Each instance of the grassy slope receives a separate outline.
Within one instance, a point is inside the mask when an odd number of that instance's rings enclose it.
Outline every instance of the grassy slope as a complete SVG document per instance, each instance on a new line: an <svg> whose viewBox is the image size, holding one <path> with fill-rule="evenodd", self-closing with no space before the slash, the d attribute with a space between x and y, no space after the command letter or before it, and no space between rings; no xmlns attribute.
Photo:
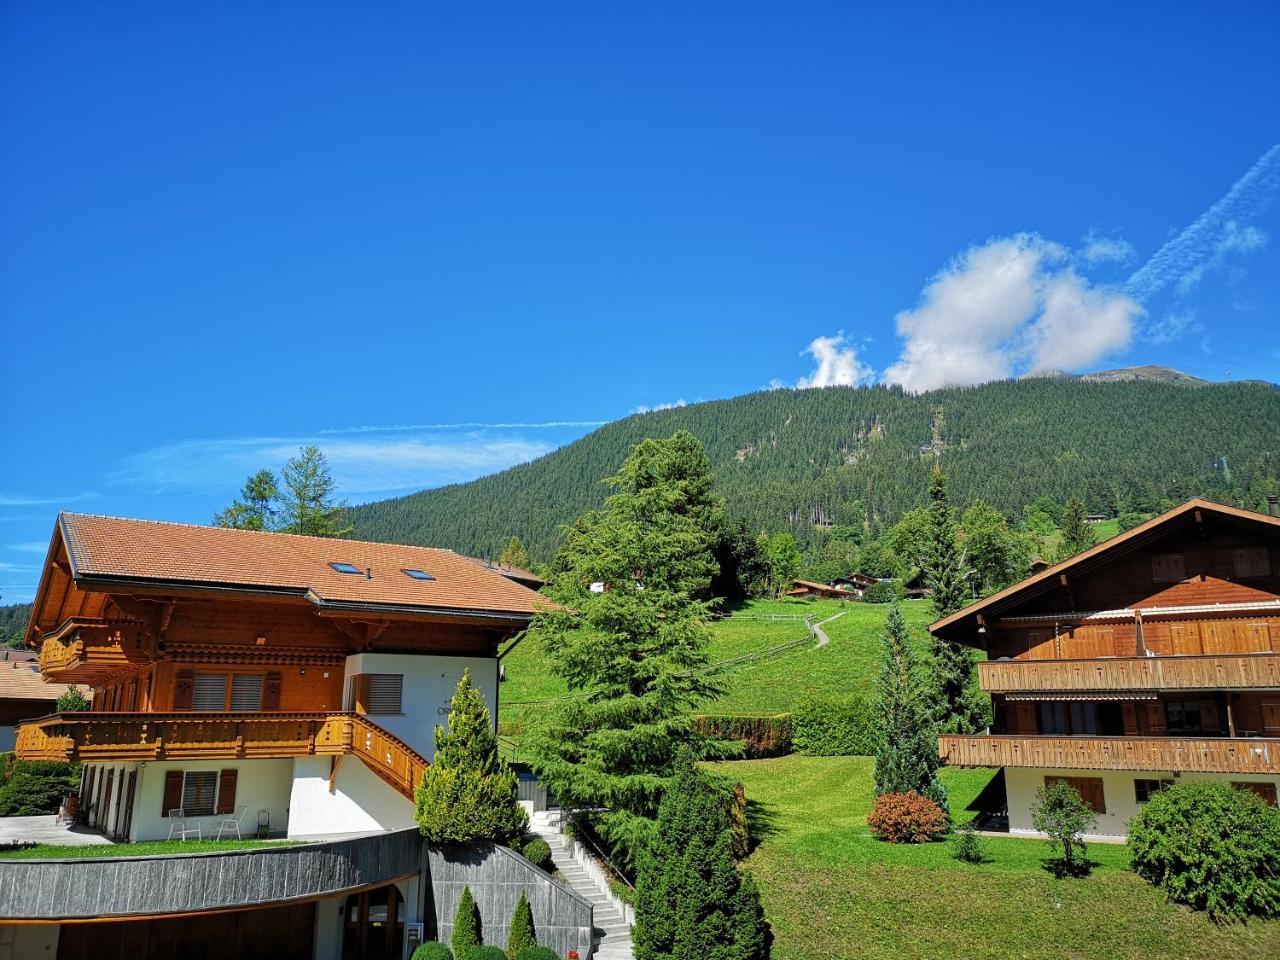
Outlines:
<svg viewBox="0 0 1280 960"><path fill-rule="evenodd" d="M1048 846L1038 841L1008 838L983 839L990 862L975 867L952 860L948 844L891 847L868 836L865 820L870 808L872 761L868 758L811 758L791 756L774 760L729 762L716 767L745 784L754 822L764 837L747 864L759 880L775 935L774 960L818 960L822 958L1086 958L1102 960L1149 958L1252 958L1280 955L1280 921L1218 928L1202 916L1172 905L1128 870L1125 847L1093 844L1088 853L1098 864L1091 878L1057 881L1041 868ZM992 771L943 770L954 810L962 810L986 782Z"/></svg>
<svg viewBox="0 0 1280 960"><path fill-rule="evenodd" d="M87 844L79 845L41 844L23 849L0 849L0 859L108 858L125 857L165 856L184 854L198 854L272 846L289 845L291 841L231 840L190 840L186 841L152 841L127 844Z"/></svg>

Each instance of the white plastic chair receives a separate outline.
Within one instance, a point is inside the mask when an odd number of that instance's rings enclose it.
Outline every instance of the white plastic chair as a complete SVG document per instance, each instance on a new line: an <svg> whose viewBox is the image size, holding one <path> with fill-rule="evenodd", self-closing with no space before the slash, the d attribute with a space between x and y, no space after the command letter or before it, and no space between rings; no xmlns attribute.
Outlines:
<svg viewBox="0 0 1280 960"><path fill-rule="evenodd" d="M224 832L234 831L237 839L242 839L240 825L247 810L246 806L242 805L235 808L234 812L230 817L224 816L219 818L217 830L217 839L222 840Z"/></svg>
<svg viewBox="0 0 1280 960"><path fill-rule="evenodd" d="M196 839L202 839L201 827L198 821L188 821L182 808L169 809L170 826L167 840L174 839L176 833L178 839L185 840L194 835Z"/></svg>

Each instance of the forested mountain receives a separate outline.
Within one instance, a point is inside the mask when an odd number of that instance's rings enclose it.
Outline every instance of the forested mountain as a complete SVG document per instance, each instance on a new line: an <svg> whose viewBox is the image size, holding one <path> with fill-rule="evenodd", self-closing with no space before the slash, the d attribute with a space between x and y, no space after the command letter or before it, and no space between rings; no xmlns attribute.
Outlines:
<svg viewBox="0 0 1280 960"><path fill-rule="evenodd" d="M14 647L20 645L22 637L25 632L31 613L32 605L28 603L0 605L0 645Z"/></svg>
<svg viewBox="0 0 1280 960"><path fill-rule="evenodd" d="M1259 509L1266 493L1280 492L1280 389L1255 382L1188 386L1142 379L1099 382L1073 378L1036 378L910 395L895 387L777 390L632 416L608 425L540 459L475 481L352 508L356 537L443 546L494 557L514 533L522 539L535 562L548 560L558 543L558 527L600 502L607 492L601 480L615 472L633 443L688 428L704 442L730 513L744 516L754 529L792 529L802 544L812 543L826 524L863 525L874 534L925 500L929 471L936 453L950 478L954 504L982 498L1013 517L1035 498L1081 496L1091 511L1152 511L1195 494Z"/></svg>

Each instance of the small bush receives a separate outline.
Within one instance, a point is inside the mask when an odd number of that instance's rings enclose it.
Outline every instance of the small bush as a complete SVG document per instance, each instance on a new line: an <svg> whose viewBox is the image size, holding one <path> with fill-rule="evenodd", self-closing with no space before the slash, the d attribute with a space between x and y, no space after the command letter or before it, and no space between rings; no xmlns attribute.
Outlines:
<svg viewBox="0 0 1280 960"><path fill-rule="evenodd" d="M444 944L437 942L426 942L416 948L409 960L455 960L452 951Z"/></svg>
<svg viewBox="0 0 1280 960"><path fill-rule="evenodd" d="M509 960L506 954L502 949L492 946L479 946L472 949L466 955L465 960Z"/></svg>
<svg viewBox="0 0 1280 960"><path fill-rule="evenodd" d="M868 824L875 836L891 843L921 843L940 839L946 835L948 828L948 820L945 813L937 803L912 791L905 794L885 793L876 799L874 808L868 819Z"/></svg>
<svg viewBox="0 0 1280 960"><path fill-rule="evenodd" d="M1280 916L1280 811L1249 791L1239 790L1224 781L1183 782L1154 795L1130 822L1128 844L1134 871L1164 892L1169 899L1207 912L1215 919Z"/></svg>
<svg viewBox="0 0 1280 960"><path fill-rule="evenodd" d="M839 699L811 702L798 711L793 719L793 743L798 753L811 756L827 756L874 755L876 712L866 697L848 697Z"/></svg>
<svg viewBox="0 0 1280 960"><path fill-rule="evenodd" d="M481 922L479 911L469 887L464 887L455 915L451 943L455 960L472 960L472 952L482 943Z"/></svg>
<svg viewBox="0 0 1280 960"><path fill-rule="evenodd" d="M745 787L741 782L733 785L729 809L729 814L733 853L736 859L740 860L745 858L750 851L750 839L748 809Z"/></svg>
<svg viewBox="0 0 1280 960"><path fill-rule="evenodd" d="M523 948L517 955L516 960L561 960L557 953L548 947L535 945Z"/></svg>
<svg viewBox="0 0 1280 960"><path fill-rule="evenodd" d="M540 838L535 838L524 845L521 852L525 859L540 869L549 872L553 869L552 852L548 843Z"/></svg>
<svg viewBox="0 0 1280 960"><path fill-rule="evenodd" d="M756 716L706 715L694 717L694 728L705 737L722 740L736 740L743 744L744 756L748 759L756 759L781 756L791 753L793 736L792 716L787 714Z"/></svg>
<svg viewBox="0 0 1280 960"><path fill-rule="evenodd" d="M80 779L80 765L58 762L16 761L6 762L0 780L0 817L31 816L56 813L65 797L78 791Z"/></svg>
<svg viewBox="0 0 1280 960"><path fill-rule="evenodd" d="M67 712L86 711L90 709L91 704L88 698L76 685L72 684L60 695L56 703L55 711L61 713Z"/></svg>
<svg viewBox="0 0 1280 960"><path fill-rule="evenodd" d="M1086 858L1086 845L1080 837L1096 824L1096 814L1073 785L1062 779L1054 779L1038 790L1030 810L1033 826L1048 836L1051 848L1062 850L1062 858L1047 862L1048 870L1059 876L1081 876L1088 873L1090 866Z"/></svg>
<svg viewBox="0 0 1280 960"><path fill-rule="evenodd" d="M956 834L952 854L955 859L965 863L978 864L985 862L985 851L978 835L970 822L966 823L956 828Z"/></svg>
<svg viewBox="0 0 1280 960"><path fill-rule="evenodd" d="M884 582L879 581L870 586L864 591L863 600L869 603L890 603L900 598L900 593L897 581Z"/></svg>
<svg viewBox="0 0 1280 960"><path fill-rule="evenodd" d="M530 905L524 891L522 891L512 918L508 934L506 953L508 960L516 960L520 952L528 947L537 945L534 929L533 919Z"/></svg>

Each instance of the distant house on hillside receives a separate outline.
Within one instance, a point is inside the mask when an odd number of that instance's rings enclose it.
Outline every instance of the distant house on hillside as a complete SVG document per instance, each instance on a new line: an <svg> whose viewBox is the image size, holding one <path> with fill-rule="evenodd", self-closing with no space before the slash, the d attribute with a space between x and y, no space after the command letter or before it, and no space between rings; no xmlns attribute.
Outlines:
<svg viewBox="0 0 1280 960"><path fill-rule="evenodd" d="M1108 520L1109 518L1105 513L1090 513L1085 516L1086 523L1093 524L1102 523Z"/></svg>
<svg viewBox="0 0 1280 960"><path fill-rule="evenodd" d="M844 592L852 594L859 599L863 599L866 590L878 582L877 578L861 573L854 573L847 577L836 578L831 585Z"/></svg>
<svg viewBox="0 0 1280 960"><path fill-rule="evenodd" d="M930 596L932 592L930 588L926 584L923 572L917 571L914 575L904 581L903 586L905 599L921 599Z"/></svg>
<svg viewBox="0 0 1280 960"><path fill-rule="evenodd" d="M502 564L496 561L478 558L470 558L480 565L501 575L514 582L533 590L537 590L545 585L545 581L533 572L523 568Z"/></svg>
<svg viewBox="0 0 1280 960"><path fill-rule="evenodd" d="M793 589L786 592L785 596L804 599L812 598L833 599L849 599L849 592L832 585L797 579L793 581Z"/></svg>
<svg viewBox="0 0 1280 960"><path fill-rule="evenodd" d="M38 670L35 651L4 650L0 663L0 752L12 751L15 747L17 726L24 721L54 713L58 699L68 688L68 684L45 682Z"/></svg>

